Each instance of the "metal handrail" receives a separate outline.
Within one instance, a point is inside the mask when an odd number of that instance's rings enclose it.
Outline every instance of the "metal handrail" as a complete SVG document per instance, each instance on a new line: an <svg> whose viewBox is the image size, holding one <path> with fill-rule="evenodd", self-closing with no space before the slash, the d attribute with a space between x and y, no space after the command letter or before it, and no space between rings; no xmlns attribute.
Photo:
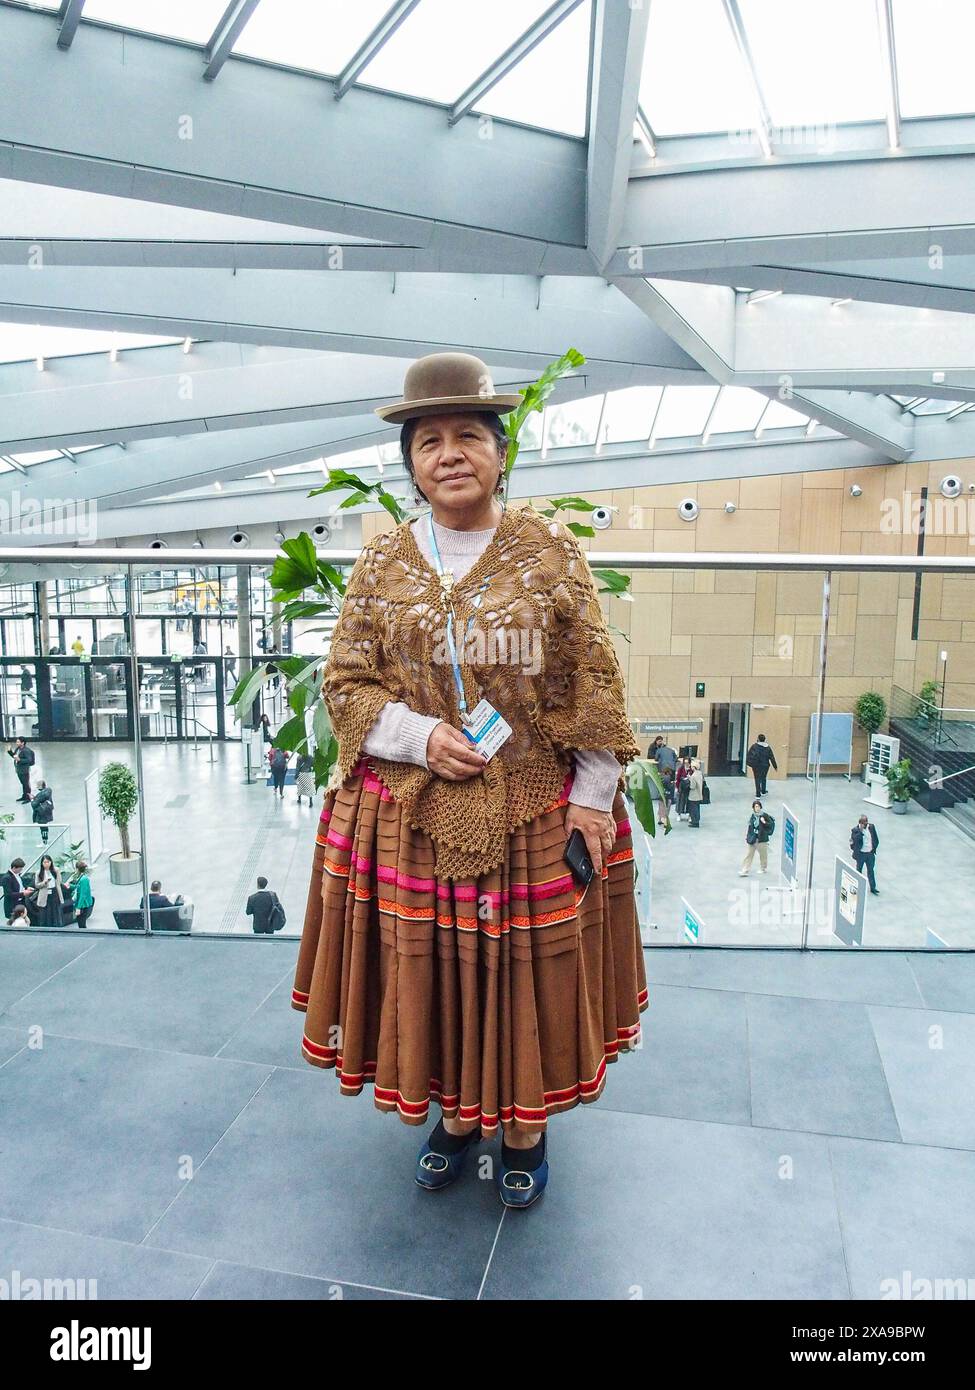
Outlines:
<svg viewBox="0 0 975 1390"><path fill-rule="evenodd" d="M946 776L941 776L932 779L924 776L923 780L930 789L939 789L946 782L955 778L975 771L975 763L969 767L951 773Z"/></svg>
<svg viewBox="0 0 975 1390"><path fill-rule="evenodd" d="M906 573L975 574L975 556L915 556L746 552L710 552L692 551L657 553L606 550L588 553L597 566L637 570L668 569L696 569ZM269 569L279 557L279 551L272 549L250 550L168 548L164 551L142 547L118 548L79 546L0 547L0 564L76 564L109 566L115 572L122 563L144 566L157 571L180 567L197 568L218 565ZM317 551L320 558L336 565L351 566L359 558L361 547L346 549L322 548Z"/></svg>
<svg viewBox="0 0 975 1390"><path fill-rule="evenodd" d="M209 759L211 763L215 761L213 751L213 731L194 717L183 713L181 721L184 727L189 724L194 725L194 737L193 742L194 750L198 750L199 743L196 730L201 729L209 741ZM161 712L164 723L164 742L168 743L169 737L166 721L170 719L175 721L177 717L175 710L162 710Z"/></svg>

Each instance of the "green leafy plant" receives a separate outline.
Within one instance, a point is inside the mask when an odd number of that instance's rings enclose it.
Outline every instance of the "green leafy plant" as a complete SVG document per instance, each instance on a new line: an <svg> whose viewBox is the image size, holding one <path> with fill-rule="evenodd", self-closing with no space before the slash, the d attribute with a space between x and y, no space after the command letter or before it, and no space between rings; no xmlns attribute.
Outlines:
<svg viewBox="0 0 975 1390"><path fill-rule="evenodd" d="M291 715L274 737L276 747L312 756L316 787L326 784L339 751L322 696L323 656L273 657L242 674L229 700L239 722L248 718L253 705L267 681L275 674L267 668L272 664L284 679ZM281 604L280 621L285 623L337 617L345 592L345 582L339 571L319 557L310 534L304 533L284 541L269 577L274 602ZM536 381L520 391L521 404L503 418L507 444L504 483L505 497L512 469L518 457L520 433L530 413L542 411L560 379L584 365L585 357L572 347L558 359L548 365ZM347 469L330 470L327 482L308 493L309 498L340 491L349 493L338 505L339 511L370 502L378 503L398 526L411 514L380 482L369 483ZM600 584L599 593L631 601L629 577L608 569L592 569ZM549 499L550 505L542 514L551 517L566 511L593 512L595 505L579 497ZM572 520L565 524L578 536L594 536L594 528ZM307 633L326 630L325 624L306 628Z"/></svg>
<svg viewBox="0 0 975 1390"><path fill-rule="evenodd" d="M939 711L942 698L941 683L935 680L927 680L922 684L918 697L919 704L916 713L916 717L920 723L927 724Z"/></svg>
<svg viewBox="0 0 975 1390"><path fill-rule="evenodd" d="M105 765L99 774L98 787L99 808L104 816L115 824L118 829L123 859L132 857L129 839L128 826L138 804L138 788L135 776L125 763L113 762Z"/></svg>
<svg viewBox="0 0 975 1390"><path fill-rule="evenodd" d="M891 799L898 802L907 802L918 789L919 785L911 770L911 762L910 758L904 758L891 766L886 773L886 779Z"/></svg>
<svg viewBox="0 0 975 1390"><path fill-rule="evenodd" d="M875 692L871 691L860 695L855 702L854 713L857 723L869 734L873 734L878 731L886 720L887 710L886 703L882 696Z"/></svg>
<svg viewBox="0 0 975 1390"><path fill-rule="evenodd" d="M659 799L665 801L665 792L658 765L654 760L639 758L633 760L628 764L625 775L628 792L638 819L642 827L651 838L655 838L657 825L656 816L657 799L651 795L650 786L655 786ZM664 824L664 835L669 834L672 829L669 814Z"/></svg>
<svg viewBox="0 0 975 1390"><path fill-rule="evenodd" d="M16 817L11 813L2 813L0 816L0 841L2 841L6 838L3 826L14 821Z"/></svg>
<svg viewBox="0 0 975 1390"><path fill-rule="evenodd" d="M64 874L73 870L77 860L83 857L84 841L72 842L55 857L56 867Z"/></svg>

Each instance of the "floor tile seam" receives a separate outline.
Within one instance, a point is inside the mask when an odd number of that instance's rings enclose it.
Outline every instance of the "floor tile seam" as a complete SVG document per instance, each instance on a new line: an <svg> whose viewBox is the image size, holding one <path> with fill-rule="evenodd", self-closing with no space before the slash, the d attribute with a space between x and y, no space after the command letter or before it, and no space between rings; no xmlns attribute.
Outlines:
<svg viewBox="0 0 975 1390"><path fill-rule="evenodd" d="M230 1122L210 1146L199 1163L194 1169L193 1178L183 1183L140 1241L139 1245L145 1245L149 1237L182 1195L191 1182L195 1181L204 1168L209 1158L233 1127L254 1098L264 1089L273 1074L273 1068L253 1093L243 1104Z"/></svg>
<svg viewBox="0 0 975 1390"><path fill-rule="evenodd" d="M599 1111L624 1117L667 1120L683 1124L712 1126L724 1129L736 1129L744 1133L751 1130L788 1135L800 1135L817 1138L882 1144L905 1150L925 1150L930 1152L968 1154L975 1160L975 1144L971 1147L955 1144L938 1144L901 1138L891 1139L875 1136L841 1133L836 1131L800 1129L784 1125L764 1124L757 1122L744 1123L738 1120L704 1119L697 1116L685 1116L656 1111L632 1110L617 1108L600 1100Z"/></svg>

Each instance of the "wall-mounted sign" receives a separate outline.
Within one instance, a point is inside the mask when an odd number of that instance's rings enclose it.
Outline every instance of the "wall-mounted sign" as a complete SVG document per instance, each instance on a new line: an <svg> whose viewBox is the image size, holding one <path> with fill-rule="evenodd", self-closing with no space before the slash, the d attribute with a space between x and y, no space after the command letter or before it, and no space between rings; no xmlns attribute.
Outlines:
<svg viewBox="0 0 975 1390"><path fill-rule="evenodd" d="M695 694L696 698L705 698L705 682L697 682L695 688Z"/></svg>
<svg viewBox="0 0 975 1390"><path fill-rule="evenodd" d="M703 732L703 720L645 720L637 721L633 726L640 734L672 732Z"/></svg>

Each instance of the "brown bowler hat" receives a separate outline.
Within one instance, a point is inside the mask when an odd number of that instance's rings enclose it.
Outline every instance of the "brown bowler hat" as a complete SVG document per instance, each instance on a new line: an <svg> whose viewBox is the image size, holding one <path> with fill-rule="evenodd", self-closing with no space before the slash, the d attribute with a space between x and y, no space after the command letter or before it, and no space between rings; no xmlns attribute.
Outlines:
<svg viewBox="0 0 975 1390"><path fill-rule="evenodd" d="M445 352L425 356L412 363L406 374L402 400L377 409L375 413L384 420L396 424L430 415L447 414L470 409L507 413L522 403L520 393L496 394L490 370L480 358L466 353Z"/></svg>

